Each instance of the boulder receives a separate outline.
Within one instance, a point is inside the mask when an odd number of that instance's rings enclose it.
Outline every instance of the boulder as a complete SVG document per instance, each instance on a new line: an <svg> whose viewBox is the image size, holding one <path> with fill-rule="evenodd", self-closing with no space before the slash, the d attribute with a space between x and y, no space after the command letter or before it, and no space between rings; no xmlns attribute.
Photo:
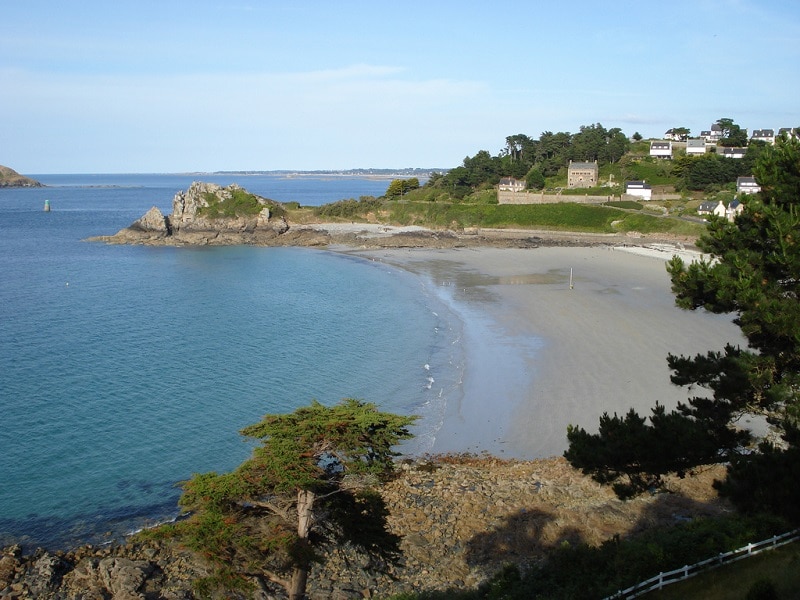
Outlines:
<svg viewBox="0 0 800 600"><path fill-rule="evenodd" d="M153 206L139 219L130 226L130 229L145 232L159 233L165 235L169 235L170 229L168 221L157 207Z"/></svg>

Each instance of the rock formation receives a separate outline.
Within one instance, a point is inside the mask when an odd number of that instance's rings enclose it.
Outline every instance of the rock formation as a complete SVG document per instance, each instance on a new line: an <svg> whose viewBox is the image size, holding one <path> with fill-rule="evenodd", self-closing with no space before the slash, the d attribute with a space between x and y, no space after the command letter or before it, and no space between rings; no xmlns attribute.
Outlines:
<svg viewBox="0 0 800 600"><path fill-rule="evenodd" d="M19 174L11 168L0 165L0 187L43 187L43 184L37 181Z"/></svg>
<svg viewBox="0 0 800 600"><path fill-rule="evenodd" d="M244 244L271 245L271 240L286 233L290 228L283 215L282 204L251 194L236 184L224 188L213 183L195 182L185 191L178 192L172 200L172 213L166 217L157 207L152 207L147 213L128 227L111 236L105 236L91 239L110 243L129 244L170 245L227 245Z"/></svg>

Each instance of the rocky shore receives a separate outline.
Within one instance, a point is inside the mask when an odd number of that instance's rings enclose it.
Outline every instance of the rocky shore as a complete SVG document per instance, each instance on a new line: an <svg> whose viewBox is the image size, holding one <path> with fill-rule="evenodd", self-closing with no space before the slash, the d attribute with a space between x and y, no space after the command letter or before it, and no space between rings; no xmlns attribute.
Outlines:
<svg viewBox="0 0 800 600"><path fill-rule="evenodd" d="M444 456L400 463L397 476L382 492L389 510L388 523L392 532L402 536L402 558L397 565L377 565L347 547L328 548L325 562L314 569L309 581L309 598L318 599L383 598L402 592L474 588L507 564L529 565L541 560L547 548L564 543L598 544L616 535L625 536L658 524L672 524L703 515L718 515L728 509L717 497L710 483L723 472L715 467L682 480L671 480L672 492L621 503L611 492L575 470L561 458L533 461L504 461L486 456ZM18 546L5 548L0 555L0 598L5 600L34 598L44 600L182 600L194 598L191 581L208 573L201 558L184 549L165 542L143 542L133 539L125 544L102 548L87 546L63 553L39 550L25 556ZM257 592L257 598L283 598L278 588Z"/></svg>

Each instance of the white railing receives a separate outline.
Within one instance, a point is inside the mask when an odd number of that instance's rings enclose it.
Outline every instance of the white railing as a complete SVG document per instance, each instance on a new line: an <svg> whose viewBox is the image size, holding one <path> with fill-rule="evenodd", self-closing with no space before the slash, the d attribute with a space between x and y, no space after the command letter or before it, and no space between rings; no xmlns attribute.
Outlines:
<svg viewBox="0 0 800 600"><path fill-rule="evenodd" d="M743 547L708 559L689 566L685 566L668 572L663 572L649 579L636 584L604 599L604 600L631 599L636 598L651 591L660 590L665 586L685 580L705 571L752 556L764 551L774 549L800 539L800 529L791 531L754 544L750 543Z"/></svg>

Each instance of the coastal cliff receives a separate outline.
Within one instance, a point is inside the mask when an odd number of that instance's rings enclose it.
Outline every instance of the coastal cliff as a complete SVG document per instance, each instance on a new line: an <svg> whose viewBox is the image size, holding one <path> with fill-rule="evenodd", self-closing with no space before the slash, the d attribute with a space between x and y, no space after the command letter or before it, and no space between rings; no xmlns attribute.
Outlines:
<svg viewBox="0 0 800 600"><path fill-rule="evenodd" d="M0 165L0 187L45 187L41 183L33 179L21 175L12 169L8 167Z"/></svg>

